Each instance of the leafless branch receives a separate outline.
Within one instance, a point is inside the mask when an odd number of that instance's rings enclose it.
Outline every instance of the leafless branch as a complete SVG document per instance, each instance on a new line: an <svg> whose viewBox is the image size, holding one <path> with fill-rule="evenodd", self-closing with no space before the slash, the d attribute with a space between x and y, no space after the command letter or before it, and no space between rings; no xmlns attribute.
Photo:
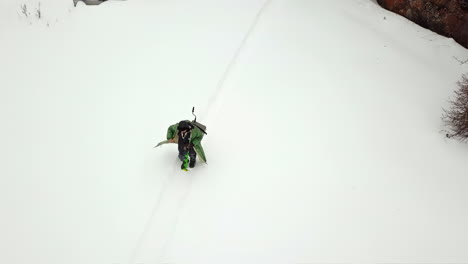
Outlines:
<svg viewBox="0 0 468 264"><path fill-rule="evenodd" d="M461 65L468 63L468 59L464 60L464 61L457 58L458 57L453 56L454 59L458 61Z"/></svg>
<svg viewBox="0 0 468 264"><path fill-rule="evenodd" d="M39 1L38 6L38 8L36 10L36 17L39 19L41 19L42 15L41 8L41 4Z"/></svg>
<svg viewBox="0 0 468 264"><path fill-rule="evenodd" d="M443 109L443 114L442 118L446 125L449 131L446 136L449 138L455 138L461 141L468 141L468 75L462 76L462 80L458 82L459 89L455 91L455 99L451 100L449 109Z"/></svg>
<svg viewBox="0 0 468 264"><path fill-rule="evenodd" d="M19 7L21 8L21 12L23 13L25 17L28 17L29 13L28 14L27 5L25 4L23 4Z"/></svg>

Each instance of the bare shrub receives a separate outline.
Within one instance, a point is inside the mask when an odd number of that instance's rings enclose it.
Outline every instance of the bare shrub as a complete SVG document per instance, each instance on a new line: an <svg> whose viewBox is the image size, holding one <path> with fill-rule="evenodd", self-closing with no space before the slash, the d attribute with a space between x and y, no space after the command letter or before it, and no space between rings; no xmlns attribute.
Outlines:
<svg viewBox="0 0 468 264"><path fill-rule="evenodd" d="M27 5L25 4L23 4L19 7L21 8L21 12L23 13L25 17L28 17L29 15L29 11L28 13Z"/></svg>
<svg viewBox="0 0 468 264"><path fill-rule="evenodd" d="M458 82L459 89L455 91L455 99L450 101L450 109L443 109L444 113L442 118L449 131L446 136L450 138L455 138L461 141L468 141L468 76L463 74L462 80Z"/></svg>
<svg viewBox="0 0 468 264"><path fill-rule="evenodd" d="M36 10L36 17L39 19L41 19L42 15L41 8L41 4L39 1L38 6L38 8Z"/></svg>

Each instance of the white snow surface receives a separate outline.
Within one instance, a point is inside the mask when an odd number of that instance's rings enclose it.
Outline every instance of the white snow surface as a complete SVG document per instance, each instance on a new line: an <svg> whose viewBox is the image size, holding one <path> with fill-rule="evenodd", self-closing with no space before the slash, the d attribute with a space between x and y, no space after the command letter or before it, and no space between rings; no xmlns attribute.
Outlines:
<svg viewBox="0 0 468 264"><path fill-rule="evenodd" d="M241 0L157 1L143 0L109 1L98 6L73 5L72 0L12 0L0 2L0 264L140 264L172 263L468 263L468 145L445 138L440 117L467 66L456 61L468 59L468 51L449 38L441 37L383 9L372 0L269 0ZM153 145L166 138L167 126L191 117L191 106L195 106L199 121L208 127L203 143L208 161L187 172L181 171L175 144L153 149ZM25 3L31 13L27 18L20 9ZM42 18L34 16L40 1Z"/></svg>

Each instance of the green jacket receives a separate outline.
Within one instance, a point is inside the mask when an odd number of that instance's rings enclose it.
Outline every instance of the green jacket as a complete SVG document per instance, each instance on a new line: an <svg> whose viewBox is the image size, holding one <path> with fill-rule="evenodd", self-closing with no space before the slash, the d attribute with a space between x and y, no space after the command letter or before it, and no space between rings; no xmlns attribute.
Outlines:
<svg viewBox="0 0 468 264"><path fill-rule="evenodd" d="M194 146L194 148L199 157L202 162L206 163L206 157L203 148L201 144L201 140L203 139L204 134L199 128L195 126L191 131L191 134L190 141ZM177 128L179 123L176 123L176 124L169 126L167 133L167 138L168 140L173 139L177 144L178 140L178 130ZM187 122L191 122L189 121L187 120Z"/></svg>

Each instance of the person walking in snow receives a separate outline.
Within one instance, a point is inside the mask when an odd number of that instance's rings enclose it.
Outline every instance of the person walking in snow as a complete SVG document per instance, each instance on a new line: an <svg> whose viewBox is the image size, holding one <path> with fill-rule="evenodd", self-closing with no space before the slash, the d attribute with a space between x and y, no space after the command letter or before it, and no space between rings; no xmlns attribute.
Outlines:
<svg viewBox="0 0 468 264"><path fill-rule="evenodd" d="M167 133L167 140L172 143L178 143L179 158L182 162L181 169L186 170L187 168L187 161L189 160L188 166L191 168L195 167L197 154L199 158L202 162L206 163L206 158L201 142L203 138L205 132L188 120L183 120L176 124L169 126Z"/></svg>

